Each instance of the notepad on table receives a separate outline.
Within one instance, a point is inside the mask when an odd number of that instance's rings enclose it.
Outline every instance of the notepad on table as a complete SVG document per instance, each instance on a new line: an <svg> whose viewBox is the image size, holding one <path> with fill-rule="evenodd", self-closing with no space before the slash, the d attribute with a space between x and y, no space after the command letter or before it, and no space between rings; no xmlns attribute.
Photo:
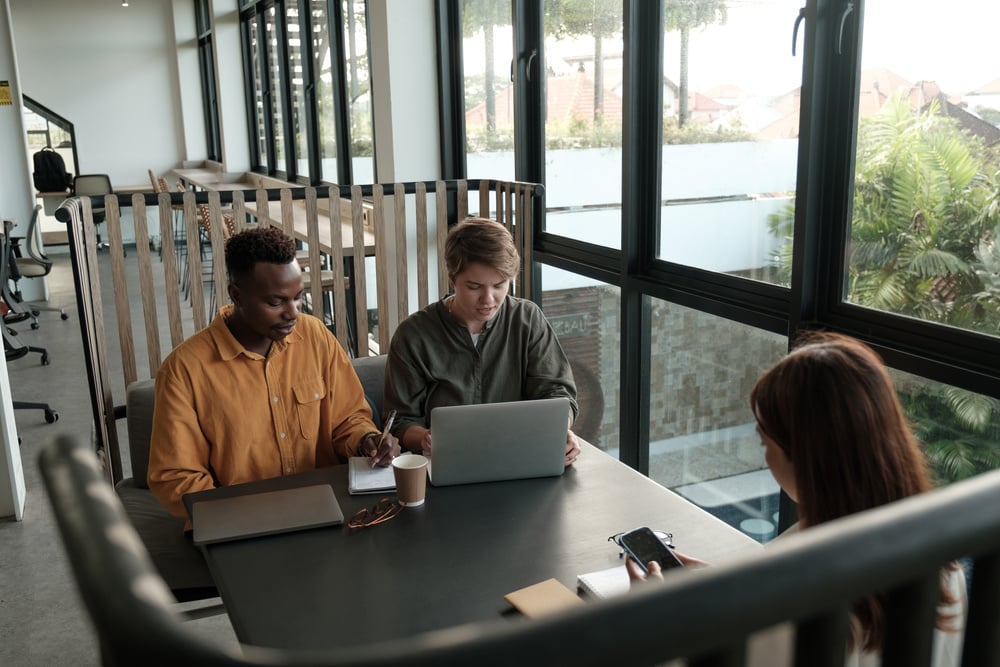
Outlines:
<svg viewBox="0 0 1000 667"><path fill-rule="evenodd" d="M578 587L591 597L600 598L609 598L628 593L630 589L630 580L625 565L614 567L578 575Z"/></svg>
<svg viewBox="0 0 1000 667"><path fill-rule="evenodd" d="M378 493L384 491L390 491L395 489L395 479L392 467L372 467L370 457L350 457L349 462L349 493L352 495Z"/></svg>

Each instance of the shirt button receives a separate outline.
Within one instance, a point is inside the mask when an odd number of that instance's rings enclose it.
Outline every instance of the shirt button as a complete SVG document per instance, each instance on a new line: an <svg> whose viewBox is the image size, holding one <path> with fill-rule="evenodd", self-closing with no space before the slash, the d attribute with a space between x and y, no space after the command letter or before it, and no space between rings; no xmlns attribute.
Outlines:
<svg viewBox="0 0 1000 667"><path fill-rule="evenodd" d="M292 467L288 466L290 467L286 467L285 472L287 473L291 473L292 471Z"/></svg>
<svg viewBox="0 0 1000 667"><path fill-rule="evenodd" d="M317 400L320 396L321 395L317 392L318 393L314 393L314 398L317 398Z"/></svg>
<svg viewBox="0 0 1000 667"><path fill-rule="evenodd" d="M278 396L274 396L273 398L273 402L277 403L279 400Z"/></svg>
<svg viewBox="0 0 1000 667"><path fill-rule="evenodd" d="M281 438L285 438L286 436L287 435L283 432L281 432L280 435Z"/></svg>

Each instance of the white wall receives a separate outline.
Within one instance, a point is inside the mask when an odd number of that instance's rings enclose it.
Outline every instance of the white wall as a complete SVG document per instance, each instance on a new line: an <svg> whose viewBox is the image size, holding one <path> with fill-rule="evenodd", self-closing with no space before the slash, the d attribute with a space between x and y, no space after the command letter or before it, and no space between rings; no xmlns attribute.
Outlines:
<svg viewBox="0 0 1000 667"><path fill-rule="evenodd" d="M434 4L432 0L369 0L368 10L371 51L370 55L376 172L376 182L385 183L438 179L440 175ZM409 280L409 303L417 303L416 280ZM395 252L395 237L387 233L387 247L390 255ZM415 229L409 229L409 248L416 248ZM391 217L393 204L390 196L385 203L387 219ZM416 250L408 258L408 266L416 266ZM396 299L395 284L389 284L390 300ZM434 234L434 218L429 218L429 234ZM438 287L432 284L432 295Z"/></svg>
<svg viewBox="0 0 1000 667"><path fill-rule="evenodd" d="M9 0L23 92L74 123L81 173L108 173L114 185L147 184L147 168L160 173L175 167L183 159L184 143L172 14L173 3L161 0L132 2L127 9L115 1Z"/></svg>
<svg viewBox="0 0 1000 667"><path fill-rule="evenodd" d="M9 85L13 104L0 107L0 144L7 156L0 180L0 216L26 220L32 204L32 188L29 181L27 159L13 159L12 155L18 158L27 154L26 138L23 121L21 99L22 95L18 79L18 70L8 0L0 0L0 79ZM26 492L5 357L0 356L0 437L3 447L3 455L0 459L0 517L12 516L17 520L22 519Z"/></svg>
<svg viewBox="0 0 1000 667"><path fill-rule="evenodd" d="M238 9L238 0L212 0L214 46L216 65L216 79L219 104L219 120L224 163L226 171L239 172L250 170L250 155L244 79ZM204 158L203 154L188 156L192 160Z"/></svg>

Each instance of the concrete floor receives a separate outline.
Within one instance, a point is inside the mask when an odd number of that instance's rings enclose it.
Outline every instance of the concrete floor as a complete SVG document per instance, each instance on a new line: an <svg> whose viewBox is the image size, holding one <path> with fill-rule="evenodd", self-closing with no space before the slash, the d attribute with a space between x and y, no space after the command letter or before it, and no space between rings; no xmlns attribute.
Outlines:
<svg viewBox="0 0 1000 667"><path fill-rule="evenodd" d="M39 330L31 330L27 322L15 326L23 343L48 348L50 364L42 367L38 353L8 363L8 371L13 397L17 400L48 402L59 414L59 421L47 425L40 410L16 410L15 414L18 431L22 439L21 452L27 495L23 520L0 519L0 666L21 667L101 664L96 639L86 611L79 598L37 469L38 446L57 433L67 432L89 437L93 423L69 256L49 248L54 264L48 283L50 294L48 305L65 308L70 318L63 322L57 313L42 312ZM227 616L223 613L186 622L192 630L228 646L237 643ZM113 303L109 288L104 302Z"/></svg>

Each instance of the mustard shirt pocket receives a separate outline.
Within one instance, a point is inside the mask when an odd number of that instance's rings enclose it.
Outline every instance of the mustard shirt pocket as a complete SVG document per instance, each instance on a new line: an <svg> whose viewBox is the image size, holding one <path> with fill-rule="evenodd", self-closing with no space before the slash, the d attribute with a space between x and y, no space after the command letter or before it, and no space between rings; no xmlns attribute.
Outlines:
<svg viewBox="0 0 1000 667"><path fill-rule="evenodd" d="M302 438L311 442L317 439L319 432L321 412L321 404L326 392L322 382L317 379L312 381L294 385L292 389L295 397L295 408Z"/></svg>

